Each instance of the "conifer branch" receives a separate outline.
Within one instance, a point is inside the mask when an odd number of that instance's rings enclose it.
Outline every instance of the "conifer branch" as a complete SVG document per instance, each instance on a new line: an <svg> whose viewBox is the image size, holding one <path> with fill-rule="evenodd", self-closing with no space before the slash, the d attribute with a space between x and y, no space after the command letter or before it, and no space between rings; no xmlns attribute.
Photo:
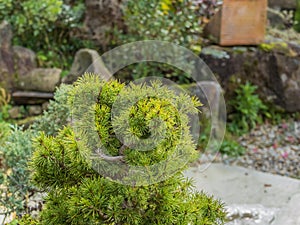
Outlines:
<svg viewBox="0 0 300 225"><path fill-rule="evenodd" d="M115 162L119 161L120 162L124 162L124 156L109 156L103 153L101 149L99 147L96 151L96 153L100 158L105 160L108 161Z"/></svg>

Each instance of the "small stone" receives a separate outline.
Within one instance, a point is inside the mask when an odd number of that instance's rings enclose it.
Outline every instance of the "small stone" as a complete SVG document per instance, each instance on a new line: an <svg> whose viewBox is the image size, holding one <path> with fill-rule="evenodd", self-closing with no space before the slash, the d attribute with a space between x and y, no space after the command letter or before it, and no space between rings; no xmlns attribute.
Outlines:
<svg viewBox="0 0 300 225"><path fill-rule="evenodd" d="M49 102L47 101L48 102L44 102L42 105L42 110L45 111L47 110L49 106Z"/></svg>
<svg viewBox="0 0 300 225"><path fill-rule="evenodd" d="M20 107L16 106L15 106L11 108L8 112L11 119L16 119L20 117L21 115L21 111Z"/></svg>
<svg viewBox="0 0 300 225"><path fill-rule="evenodd" d="M34 106L29 106L28 111L29 115L32 116L40 115L42 112L42 106L38 105L32 105Z"/></svg>

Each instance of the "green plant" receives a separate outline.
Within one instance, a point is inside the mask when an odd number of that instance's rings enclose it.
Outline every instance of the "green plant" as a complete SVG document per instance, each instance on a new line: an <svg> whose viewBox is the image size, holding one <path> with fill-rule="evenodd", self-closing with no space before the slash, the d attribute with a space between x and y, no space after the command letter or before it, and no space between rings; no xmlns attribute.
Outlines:
<svg viewBox="0 0 300 225"><path fill-rule="evenodd" d="M82 21L85 7L83 1L71 2L67 0L45 0L36 2L32 0L2 0L0 3L0 20L6 20L12 25L14 36L14 45L20 45L34 50L37 54L38 63L40 67L57 67L68 70L72 61L72 57L78 49L90 44L86 41L77 37Z"/></svg>
<svg viewBox="0 0 300 225"><path fill-rule="evenodd" d="M7 93L7 91L3 88L0 87L0 107L2 107L9 104L9 103L11 99L11 97L9 93Z"/></svg>
<svg viewBox="0 0 300 225"><path fill-rule="evenodd" d="M127 171L108 170L111 178L103 176L91 168L91 162L84 157L85 153L91 153L84 143L90 143L86 136L88 132L92 132L88 125L92 122L100 138L102 147L106 149L104 157L102 153L99 160L105 164L101 159L114 160L122 159L128 165L136 165L146 168L163 160L167 160L165 167L178 167L177 158L181 154L193 157L196 153L189 131L187 113L198 113L196 106L200 103L195 99L191 99L185 95L176 96L174 92L157 82L153 82L150 86L130 84L126 89L123 84L113 80L107 83L94 76L87 75L77 81L71 92L69 99L70 104L75 104L74 113L82 117L83 125L88 130L80 132L81 137L76 137L71 127L65 127L56 137L41 135L35 139L35 150L32 160L33 179L38 186L49 191L44 208L40 216L40 224L54 225L59 224L146 224L203 224L223 224L225 214L221 203L206 195L193 190L191 181L183 177L182 171L184 166L166 180L145 185L137 185L140 179L134 178L136 185L125 185L112 180L113 176L117 180ZM162 141L150 151L139 151L132 149L134 137L138 137L148 143L149 135L161 134L165 133L165 140ZM79 104L78 97L83 96L82 102L86 103L90 97L86 93L93 93L98 95L96 104L91 106ZM113 103L119 103L119 109L126 108L133 99L140 99L127 110L116 111L115 117L111 118L112 108ZM125 133L124 140L126 146L122 147L121 141L117 139L115 131ZM95 119L88 120L85 113L91 110L95 113ZM159 117L164 123L166 127L161 127L157 122ZM129 131L134 134L133 139L127 135ZM164 174L167 170L159 171L158 175ZM140 150L145 145L135 145ZM157 176L149 171L146 175ZM122 99L118 101L119 93Z"/></svg>
<svg viewBox="0 0 300 225"><path fill-rule="evenodd" d="M199 17L196 13L198 9L196 5L194 5L192 1L174 1L153 0L149 1L141 1L137 2L133 1L128 1L125 7L124 14L124 19L128 29L125 37L127 41L133 41L149 39L155 39L169 41L200 51L201 41L200 36L201 30Z"/></svg>
<svg viewBox="0 0 300 225"><path fill-rule="evenodd" d="M125 30L116 30L112 36L116 38L112 42L112 44L117 45L123 44L129 42L145 40L156 40L167 41L189 48L197 54L201 51L201 46L202 42L201 37L202 28L201 19L203 15L199 15L200 12L204 14L202 5L192 0L178 0L174 1L168 0L155 0L145 1L141 0L137 1L129 0L124 6L124 19L127 29ZM166 64L151 62L147 62L128 66L127 71L123 71L125 75L120 75L120 77L125 77L126 73L131 75L135 79L148 76L156 75L160 75L182 83L188 83L190 80L190 76L183 72Z"/></svg>
<svg viewBox="0 0 300 225"><path fill-rule="evenodd" d="M22 218L18 219L15 219L8 224L10 225L38 225L38 224L37 220L33 219L29 214L25 214Z"/></svg>
<svg viewBox="0 0 300 225"><path fill-rule="evenodd" d="M232 133L238 135L247 132L258 124L261 124L263 120L263 116L270 117L270 115L267 111L267 107L266 106L255 92L258 86L253 85L248 82L247 81L244 85L240 85L235 91L235 97L228 103L233 107L233 112L228 116L229 118L228 130Z"/></svg>
<svg viewBox="0 0 300 225"><path fill-rule="evenodd" d="M11 99L11 97L9 93L7 93L7 92L4 88L0 87L0 121L8 121L10 116L9 115L8 111L10 110L12 106L9 104Z"/></svg>
<svg viewBox="0 0 300 225"><path fill-rule="evenodd" d="M49 27L58 17L61 11L61 7L63 2L60 0L45 0L36 2L31 0L2 0L0 3L0 20L6 20L11 23L14 29L15 34L21 36L19 37L24 37L26 34L31 33L35 36L42 32L46 32Z"/></svg>
<svg viewBox="0 0 300 225"><path fill-rule="evenodd" d="M63 84L58 88L57 88L54 94L54 101L51 100L49 104L48 108L40 118L39 117L32 126L33 129L37 131L42 131L46 133L48 135L56 135L59 130L63 128L63 126L67 125L70 115L69 108L67 104L68 94L72 86Z"/></svg>
<svg viewBox="0 0 300 225"><path fill-rule="evenodd" d="M3 143L4 144L5 141L10 132L10 124L2 121L0 121L0 147Z"/></svg>
<svg viewBox="0 0 300 225"><path fill-rule="evenodd" d="M219 153L223 155L226 155L230 157L237 157L243 155L246 151L246 149L242 146L239 143L236 139L236 137L235 137L228 132L226 132L224 139L219 149ZM210 135L211 129L211 121L207 118L205 116L201 118L200 123L201 132L198 140L199 150L204 150L208 143L209 138L211 134ZM207 152L211 154L216 154L216 152Z"/></svg>
<svg viewBox="0 0 300 225"><path fill-rule="evenodd" d="M124 19L127 29L124 36L117 32L118 36L122 42L153 39L168 41L187 47L193 50L197 53L199 53L201 49L201 35L203 23L203 18L209 18L213 15L219 4L219 1L210 1L202 0L204 1L184 0L167 0L135 1L129 0L124 7Z"/></svg>
<svg viewBox="0 0 300 225"><path fill-rule="evenodd" d="M30 183L29 178L29 171L27 167L28 160L31 156L32 150L31 140L34 135L31 130L22 131L22 128L15 126L12 130L10 134L6 139L5 143L0 146L1 158L3 158L3 167L0 168L1 173L0 176L0 192L1 198L0 200L1 212L3 208L6 216L12 213L16 213L18 215L22 214L23 212L27 210L26 206L28 198L35 190L34 186Z"/></svg>
<svg viewBox="0 0 300 225"><path fill-rule="evenodd" d="M219 150L222 155L226 155L230 157L236 157L241 156L245 154L246 150L243 146L240 145L238 141L236 141L233 137L228 134L227 134L224 139L220 148L220 150Z"/></svg>
<svg viewBox="0 0 300 225"><path fill-rule="evenodd" d="M269 43L261 43L259 46L260 49L266 52L277 51L288 52L289 50L288 44L285 42L273 42Z"/></svg>
<svg viewBox="0 0 300 225"><path fill-rule="evenodd" d="M297 7L294 18L294 29L298 32L300 32L300 0L297 0Z"/></svg>
<svg viewBox="0 0 300 225"><path fill-rule="evenodd" d="M85 8L83 1L69 1L65 0L61 7L61 12L58 16L57 20L49 27L49 32L41 34L36 39L40 40L31 44L30 47L37 50L37 57L39 66L44 67L58 67L67 70L70 68L74 55L77 50L81 48L94 48L93 42L79 37L81 27Z"/></svg>
<svg viewBox="0 0 300 225"><path fill-rule="evenodd" d="M9 110L13 107L9 104L2 106L0 110L0 121L10 121L10 119Z"/></svg>

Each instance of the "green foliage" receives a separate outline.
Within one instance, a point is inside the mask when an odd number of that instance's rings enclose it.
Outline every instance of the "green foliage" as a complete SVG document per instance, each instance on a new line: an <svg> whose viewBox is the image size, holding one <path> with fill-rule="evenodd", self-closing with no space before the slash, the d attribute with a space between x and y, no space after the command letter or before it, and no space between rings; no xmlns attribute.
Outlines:
<svg viewBox="0 0 300 225"><path fill-rule="evenodd" d="M300 32L300 0L297 0L297 7L294 18L294 29L298 32Z"/></svg>
<svg viewBox="0 0 300 225"><path fill-rule="evenodd" d="M0 121L0 145L1 147L3 143L4 144L5 141L10 132L10 124L2 121Z"/></svg>
<svg viewBox="0 0 300 225"><path fill-rule="evenodd" d="M4 144L0 146L0 150L3 160L4 166L0 168L1 172L0 177L0 196L1 194L0 206L4 207L6 215L8 215L13 212L18 214L23 213L25 209L26 201L31 193L35 190L34 186L30 183L29 178L29 171L27 167L28 160L31 156L32 151L31 138L35 135L29 130L24 131L19 127L13 127L13 130L7 138Z"/></svg>
<svg viewBox="0 0 300 225"><path fill-rule="evenodd" d="M0 87L0 107L2 107L9 104L9 103L11 99L11 97L9 93L7 93L7 92L4 88Z"/></svg>
<svg viewBox="0 0 300 225"><path fill-rule="evenodd" d="M0 121L9 121L10 119L9 110L13 107L9 104L5 105L4 104L1 108L0 106Z"/></svg>
<svg viewBox="0 0 300 225"><path fill-rule="evenodd" d="M47 224L51 225L58 224L76 224L80 225L91 224L128 224L132 225L165 224L197 224L201 225L208 224L222 224L221 216L224 216L219 203L203 193L194 193L190 190L191 182L180 176L176 176L169 180L155 185L140 187L133 187L120 185L101 177L87 178L83 179L80 186L67 189L60 189L55 192L51 192L46 199L46 207L41 216L41 224Z"/></svg>
<svg viewBox="0 0 300 225"><path fill-rule="evenodd" d="M78 49L88 44L87 41L76 38L74 34L76 33L81 24L84 11L84 4L82 0L72 4L68 1L56 0L45 0L41 1L27 0L2 0L0 3L0 20L6 19L13 27L14 39L14 44L27 47L37 52L38 63L40 67L58 67L64 69L69 69L72 59L72 57Z"/></svg>
<svg viewBox="0 0 300 225"><path fill-rule="evenodd" d="M253 128L258 124L262 124L263 115L270 118L270 114L266 112L267 108L266 106L255 92L258 86L253 85L248 82L245 84L239 86L235 91L236 95L229 103L233 108L233 113L229 117L230 121L228 128L228 130L234 134L238 135L247 132Z"/></svg>
<svg viewBox="0 0 300 225"><path fill-rule="evenodd" d="M34 170L32 178L36 185L44 189L60 187L66 186L69 187L78 184L83 177L88 176L95 174L95 171L93 171L81 156L76 142L74 133L69 128L65 128L60 131L57 137L47 136L42 132L38 137L34 139L34 147L38 150L34 152L32 157Z"/></svg>
<svg viewBox="0 0 300 225"><path fill-rule="evenodd" d="M0 87L0 122L3 121L8 121L10 116L9 115L8 111L10 110L12 106L9 104L11 99L11 97L10 95L4 88ZM0 137L1 139L1 135Z"/></svg>
<svg viewBox="0 0 300 225"><path fill-rule="evenodd" d="M38 225L38 224L37 220L33 219L29 214L24 214L26 215L22 216L23 217L19 219L15 219L8 224L10 225Z"/></svg>
<svg viewBox="0 0 300 225"><path fill-rule="evenodd" d="M235 137L228 132L226 132L224 139L221 145L219 150L220 154L229 156L230 157L237 157L242 155L247 151L244 147L239 144ZM209 138L211 129L211 125L209 120L208 119L204 117L203 119L203 116L200 122L201 132L201 133L199 137L198 143L200 150L204 150L207 145ZM212 154L216 154L216 152L212 152Z"/></svg>
<svg viewBox="0 0 300 225"><path fill-rule="evenodd" d="M277 51L283 52L285 53L289 52L289 48L287 43L285 42L273 42L269 43L261 43L259 46L259 48L266 52Z"/></svg>
<svg viewBox="0 0 300 225"><path fill-rule="evenodd" d="M201 23L201 18L198 14L200 11L201 6L196 4L195 1L187 0L182 1L180 0L175 1L165 0L152 0L148 1L138 0L140 1L129 0L124 7L124 20L127 27L126 31L116 30L114 35L115 39L111 43L117 45L130 42L144 40L157 40L168 41L188 48L192 50L197 54L201 51L201 34L202 30ZM182 83L188 83L190 77L185 73L167 64L148 62L137 64L128 67L127 71L123 77L127 74L131 74L132 78L137 79L143 77L155 75L156 76L160 75Z"/></svg>
<svg viewBox="0 0 300 225"><path fill-rule="evenodd" d="M63 2L60 0L45 0L41 1L25 0L2 0L0 3L0 20L6 20L11 23L14 29L16 35L24 36L27 34L32 34L35 36L43 32L47 32L48 27L50 27L51 23L56 21L61 11L61 7Z"/></svg>
<svg viewBox="0 0 300 225"><path fill-rule="evenodd" d="M31 166L33 170L33 179L39 187L49 190L45 207L40 216L40 224L54 225L61 224L135 224L139 225L158 224L223 224L225 215L222 204L211 197L193 190L191 181L185 178L181 171L164 181L144 186L137 186L123 185L101 175L92 169L88 161L79 149L79 143L70 127L65 127L56 137L41 135L35 139L34 144L36 150L33 155ZM96 112L94 121L101 143L112 157L123 157L124 162L130 165L136 165L147 166L158 162L174 152L174 146L181 142L178 138L180 131L184 134L182 138L182 154L194 154L194 146L189 133L188 118L182 114L187 112L196 113L199 102L195 99L188 101L185 95L175 96L174 92L169 89L163 87L158 83L152 83L152 86L147 86L130 84L128 88L124 89L124 85L114 80L107 83L100 80L97 76L86 75L74 84L68 102L79 107L77 98L83 94L93 92L93 88L97 86L98 93L97 104L91 107ZM147 139L150 131L160 133L160 127L153 129L156 124L151 122L160 117L166 123L166 137L168 141L164 141L152 151L133 151L131 138L125 136L125 141L128 145L124 149L120 148L121 144L116 137L115 131L130 131L138 137ZM112 104L117 101L121 111L117 110L115 118L111 117ZM138 98L139 100L127 110L123 111L123 107L129 106L130 100ZM123 97L118 103L118 94ZM173 105L181 107L175 109ZM125 117L130 120L125 122ZM144 94L150 94L143 98ZM90 97L84 95L84 99ZM82 120L85 121L85 113ZM128 121L129 126L125 126Z"/></svg>
<svg viewBox="0 0 300 225"><path fill-rule="evenodd" d="M222 155L226 155L230 157L236 157L241 156L246 153L246 149L242 146L232 137L228 137L228 134L223 141L221 146L220 148L220 152Z"/></svg>
<svg viewBox="0 0 300 225"><path fill-rule="evenodd" d="M201 44L200 36L202 29L200 25L200 19L197 13L198 7L191 1L177 1L155 0L151 0L149 1L128 1L125 7L124 14L124 19L128 29L126 36L123 36L125 42L132 41L152 39L168 41L194 49L196 52L200 52Z"/></svg>
<svg viewBox="0 0 300 225"><path fill-rule="evenodd" d="M81 29L81 25L85 8L83 1L70 2L65 0L61 7L61 12L58 16L57 20L48 28L48 32L41 34L37 37L33 43L26 39L22 43L26 44L30 43L29 47L36 50L37 54L38 62L39 66L44 67L56 67L61 68L65 70L69 69L73 59L73 57L77 50L84 47L93 48L94 46L92 42L78 37L79 30Z"/></svg>
<svg viewBox="0 0 300 225"><path fill-rule="evenodd" d="M47 111L44 112L43 116L38 119L32 126L33 129L37 131L42 131L46 133L44 134L51 135L56 135L59 130L65 125L67 125L70 115L69 108L67 104L68 94L72 86L63 84L58 88L57 88L55 93L54 94L54 101L51 100L48 107Z"/></svg>

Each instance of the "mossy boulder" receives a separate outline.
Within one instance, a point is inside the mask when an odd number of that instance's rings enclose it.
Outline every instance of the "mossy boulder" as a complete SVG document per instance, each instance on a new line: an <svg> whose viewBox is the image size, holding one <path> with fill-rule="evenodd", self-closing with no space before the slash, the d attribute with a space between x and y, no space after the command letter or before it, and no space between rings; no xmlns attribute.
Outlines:
<svg viewBox="0 0 300 225"><path fill-rule="evenodd" d="M283 109L288 112L300 112L300 106L297 102L300 95L300 46L299 44L281 41L261 43L258 47L233 47L223 48L215 46L205 47L209 50L204 50L200 55L217 77L222 86L225 91L225 98L230 99L237 86L247 80L258 86L258 91L260 95L265 101L269 102L275 106ZM215 53L220 51L220 54Z"/></svg>

